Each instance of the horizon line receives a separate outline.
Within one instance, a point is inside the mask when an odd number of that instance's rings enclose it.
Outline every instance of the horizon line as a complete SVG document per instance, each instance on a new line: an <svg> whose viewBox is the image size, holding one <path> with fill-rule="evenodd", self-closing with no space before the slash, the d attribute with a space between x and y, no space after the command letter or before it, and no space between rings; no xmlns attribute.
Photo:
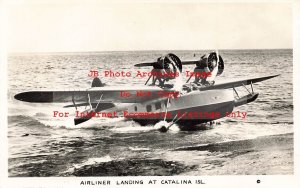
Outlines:
<svg viewBox="0 0 300 188"><path fill-rule="evenodd" d="M27 51L21 52L17 52L19 51L13 52L9 52L5 53L8 55L15 54L34 54L53 53L90 53L109 52L136 52L159 51L206 51L225 50L292 50L293 48L293 47L291 48L243 48L221 49L197 49L191 50L193 49L181 50L173 50L169 49L155 50L99 50L95 51L95 50L88 51L82 50L84 51L33 51L25 52Z"/></svg>

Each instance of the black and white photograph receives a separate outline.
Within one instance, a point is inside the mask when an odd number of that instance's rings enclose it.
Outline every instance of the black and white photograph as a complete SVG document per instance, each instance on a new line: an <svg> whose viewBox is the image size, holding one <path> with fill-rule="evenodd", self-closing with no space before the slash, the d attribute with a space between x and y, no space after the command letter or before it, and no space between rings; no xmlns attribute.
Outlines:
<svg viewBox="0 0 300 188"><path fill-rule="evenodd" d="M297 52L295 30L299 5L297 1L132 1L43 1L26 0L22 1L3 1L1 11L2 31L1 58L4 71L1 81L3 109L1 127L2 150L8 152L1 154L6 168L2 169L4 182L0 187L81 187L184 186L191 187L236 184L231 179L247 179L240 186L260 186L272 187L279 185L282 177L284 182L290 181L292 187L297 187L297 157L296 120L294 91L299 88L295 82ZM229 177L228 181L219 179ZM53 178L60 178L57 182Z"/></svg>

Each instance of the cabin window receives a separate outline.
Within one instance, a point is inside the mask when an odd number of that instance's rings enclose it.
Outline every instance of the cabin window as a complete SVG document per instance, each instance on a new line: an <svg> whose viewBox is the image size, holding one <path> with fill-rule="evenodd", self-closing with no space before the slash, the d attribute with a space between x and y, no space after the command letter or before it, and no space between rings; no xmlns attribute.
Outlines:
<svg viewBox="0 0 300 188"><path fill-rule="evenodd" d="M146 108L147 112L151 112L152 110L152 106L151 105L147 105Z"/></svg>
<svg viewBox="0 0 300 188"><path fill-rule="evenodd" d="M137 106L136 107L135 105L134 110L137 111Z"/></svg>
<svg viewBox="0 0 300 188"><path fill-rule="evenodd" d="M162 103L158 102L156 103L155 104L155 108L156 110L161 109L161 104Z"/></svg>

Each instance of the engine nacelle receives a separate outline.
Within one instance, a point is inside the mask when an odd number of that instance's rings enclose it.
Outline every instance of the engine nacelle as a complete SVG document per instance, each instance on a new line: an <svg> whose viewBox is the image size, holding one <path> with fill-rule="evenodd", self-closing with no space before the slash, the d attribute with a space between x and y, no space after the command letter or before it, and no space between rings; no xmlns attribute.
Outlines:
<svg viewBox="0 0 300 188"><path fill-rule="evenodd" d="M224 70L224 62L222 58L219 54L215 52L211 52L211 53L206 54L201 57L199 61L197 61L196 66L197 69L205 69L203 68L208 67L211 73L218 65L218 69L217 76L218 76L222 74Z"/></svg>
<svg viewBox="0 0 300 188"><path fill-rule="evenodd" d="M156 63L153 65L154 69L153 71L155 71L160 74L159 76L163 77L167 79L173 79L175 78L177 74L176 73L180 72L181 74L182 70L182 63L178 56L174 55L176 54L169 53L169 54L162 56L158 58Z"/></svg>

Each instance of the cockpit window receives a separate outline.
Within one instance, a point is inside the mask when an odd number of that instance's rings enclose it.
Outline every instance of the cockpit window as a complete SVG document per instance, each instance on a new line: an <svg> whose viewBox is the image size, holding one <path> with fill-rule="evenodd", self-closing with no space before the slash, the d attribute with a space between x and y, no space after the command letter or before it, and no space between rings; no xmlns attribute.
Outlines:
<svg viewBox="0 0 300 188"><path fill-rule="evenodd" d="M155 108L156 110L161 109L161 104L162 103L158 102L156 103L155 104Z"/></svg>
<svg viewBox="0 0 300 188"><path fill-rule="evenodd" d="M152 110L152 106L151 105L147 105L146 108L147 112L151 112Z"/></svg>

